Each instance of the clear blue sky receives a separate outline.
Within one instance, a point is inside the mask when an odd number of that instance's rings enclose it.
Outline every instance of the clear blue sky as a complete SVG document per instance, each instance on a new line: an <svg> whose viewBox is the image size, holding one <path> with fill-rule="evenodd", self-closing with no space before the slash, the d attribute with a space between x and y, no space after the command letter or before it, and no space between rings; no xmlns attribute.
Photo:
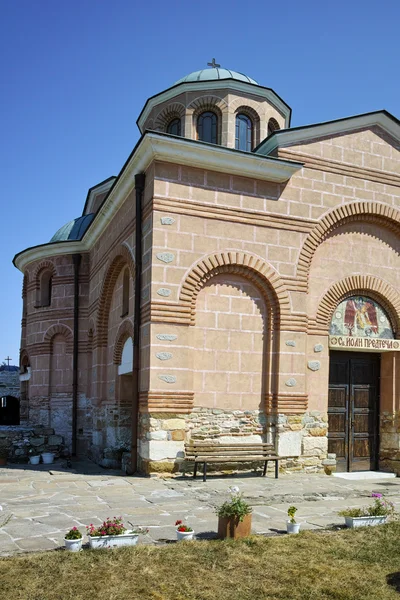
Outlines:
<svg viewBox="0 0 400 600"><path fill-rule="evenodd" d="M0 253L0 362L9 354L17 365L20 337L22 275L11 264L14 254L27 247L46 242L62 224L81 214L88 188L111 175L117 175L138 138L136 119L147 98L171 85L189 72L203 68L213 56L222 66L246 73L277 92L293 109L292 126L333 119L384 108L400 118L399 40L400 4L399 0L342 0L228 1L147 0L0 0L0 59L1 63L0 166L2 185Z"/></svg>

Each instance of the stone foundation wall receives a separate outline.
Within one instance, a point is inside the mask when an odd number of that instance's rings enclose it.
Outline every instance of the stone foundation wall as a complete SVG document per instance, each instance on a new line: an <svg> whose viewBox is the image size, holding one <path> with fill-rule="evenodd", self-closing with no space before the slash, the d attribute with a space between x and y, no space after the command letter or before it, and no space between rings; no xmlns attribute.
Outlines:
<svg viewBox="0 0 400 600"><path fill-rule="evenodd" d="M5 396L12 396L19 399L20 397L20 390L19 371L11 371L5 370L0 372L0 397Z"/></svg>
<svg viewBox="0 0 400 600"><path fill-rule="evenodd" d="M380 440L379 463L379 469L383 471L393 472L400 476L400 413L398 412L393 413L382 411L380 415Z"/></svg>
<svg viewBox="0 0 400 600"><path fill-rule="evenodd" d="M24 463L28 462L29 452L31 450L38 454L45 452L53 452L56 458L63 456L67 456L69 453L65 446L63 437L55 434L54 429L43 427L0 426L0 447L6 447L8 451L8 461L11 463Z"/></svg>
<svg viewBox="0 0 400 600"><path fill-rule="evenodd" d="M216 443L274 443L278 454L283 457L280 463L281 470L286 471L325 472L330 474L336 467L336 455L328 454L327 431L327 415L318 411L307 412L302 415L267 415L260 411L250 411L196 408L188 415L178 414L150 413L141 415L139 427L139 445L140 467L143 472L184 472L192 469L193 465L184 461L184 443L193 440L199 441L212 440ZM237 465L234 467L248 469L250 465Z"/></svg>
<svg viewBox="0 0 400 600"><path fill-rule="evenodd" d="M280 468L286 471L325 472L329 474L336 470L336 454L328 454L328 440L327 436L328 424L327 414L312 410L301 415L278 415L276 429L277 442L276 447L278 455L289 458L281 461Z"/></svg>

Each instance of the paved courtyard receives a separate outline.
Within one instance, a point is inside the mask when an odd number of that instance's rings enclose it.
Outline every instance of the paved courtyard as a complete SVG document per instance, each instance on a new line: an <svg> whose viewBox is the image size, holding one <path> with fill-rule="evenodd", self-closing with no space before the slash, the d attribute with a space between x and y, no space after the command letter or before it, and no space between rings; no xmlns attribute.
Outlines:
<svg viewBox="0 0 400 600"><path fill-rule="evenodd" d="M91 463L75 463L71 470L62 462L38 467L12 465L0 469L0 523L10 516L10 521L0 529L0 554L55 549L63 545L64 533L74 525L85 531L84 526L91 523L96 525L109 516L122 516L125 524L146 526L151 531L141 541L145 543L164 543L175 538L174 521L186 518L200 539L216 537L217 518L213 509L228 497L228 486L236 485L253 507L253 533L275 535L285 531L286 511L291 503L298 507L298 520L303 523L303 529L317 529L341 525L344 520L336 514L342 507L368 505L373 491L382 493L390 498L400 512L400 478L390 479L352 481L320 475L286 474L275 480L272 474L264 478L252 473L229 476L210 475L206 484L199 477L196 481L189 477L171 478L147 478L138 476L128 477L117 471L104 470Z"/></svg>

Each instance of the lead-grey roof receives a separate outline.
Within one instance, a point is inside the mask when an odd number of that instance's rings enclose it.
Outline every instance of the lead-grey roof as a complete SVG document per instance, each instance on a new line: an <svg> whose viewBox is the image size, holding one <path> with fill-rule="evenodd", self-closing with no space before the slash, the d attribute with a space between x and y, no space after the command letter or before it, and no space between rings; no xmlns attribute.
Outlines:
<svg viewBox="0 0 400 600"><path fill-rule="evenodd" d="M77 241L81 240L84 234L92 221L94 217L94 213L89 213L89 214L79 217L67 223L60 228L53 236L50 241L50 243L55 242L72 240L73 241Z"/></svg>
<svg viewBox="0 0 400 600"><path fill-rule="evenodd" d="M251 78L244 74L231 70L223 68L218 68L214 68L204 69L197 71L191 73L175 82L174 86L175 85L186 82L218 80L225 79L233 79L257 85L259 85L257 81Z"/></svg>

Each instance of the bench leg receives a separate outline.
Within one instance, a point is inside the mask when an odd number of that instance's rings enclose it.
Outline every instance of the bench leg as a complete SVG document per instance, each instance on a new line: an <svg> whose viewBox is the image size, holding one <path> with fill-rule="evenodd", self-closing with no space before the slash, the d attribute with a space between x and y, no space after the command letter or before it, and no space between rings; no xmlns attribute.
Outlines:
<svg viewBox="0 0 400 600"><path fill-rule="evenodd" d="M262 476L265 477L267 472L268 460L266 460L264 465L263 474Z"/></svg>
<svg viewBox="0 0 400 600"><path fill-rule="evenodd" d="M194 465L194 469L193 478L196 478L197 472L197 464L199 463L195 462Z"/></svg>
<svg viewBox="0 0 400 600"><path fill-rule="evenodd" d="M203 482L206 482L207 470L207 464L205 461L203 471Z"/></svg>
<svg viewBox="0 0 400 600"><path fill-rule="evenodd" d="M279 462L277 459L275 462L275 479L278 479L279 473Z"/></svg>

